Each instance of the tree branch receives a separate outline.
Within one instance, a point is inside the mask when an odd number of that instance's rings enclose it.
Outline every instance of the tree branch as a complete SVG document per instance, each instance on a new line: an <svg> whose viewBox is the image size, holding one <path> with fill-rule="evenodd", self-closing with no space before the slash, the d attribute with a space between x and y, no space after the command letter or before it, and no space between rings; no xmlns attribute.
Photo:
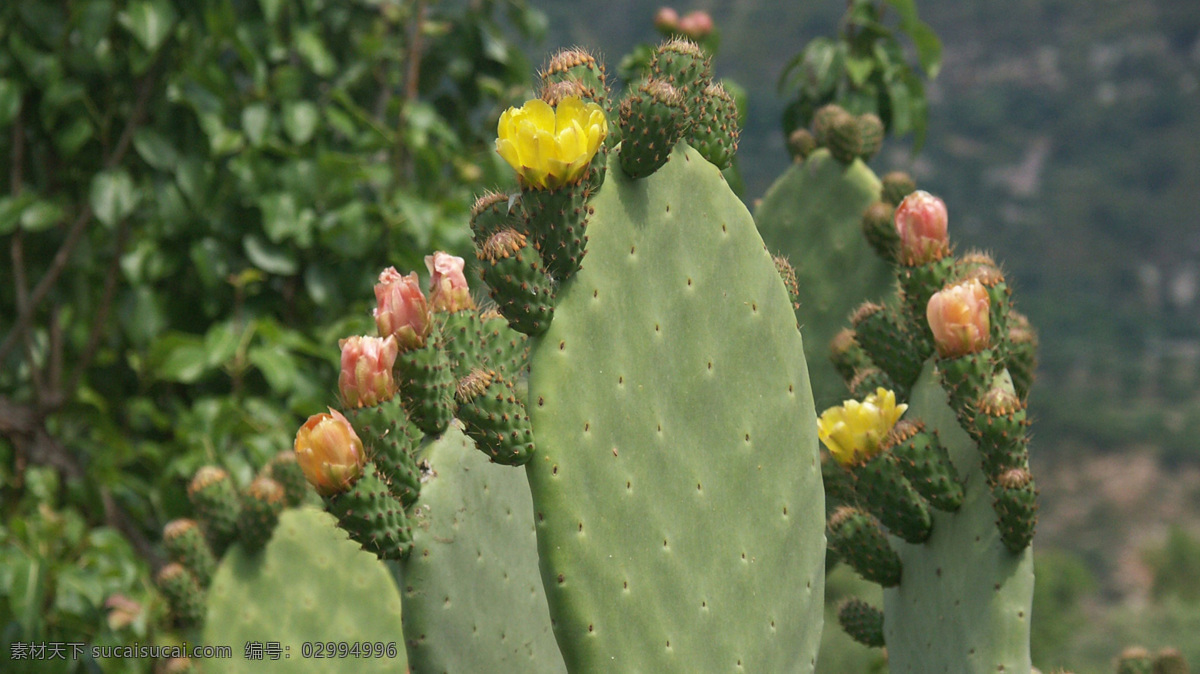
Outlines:
<svg viewBox="0 0 1200 674"><path fill-rule="evenodd" d="M69 231L66 239L55 255L50 267L34 289L25 308L21 309L11 331L0 346L0 363L8 355L20 335L26 331L34 313L42 301L56 283L71 257L93 215L90 204L85 204ZM144 118L147 106L156 81L156 67L152 67L140 82L137 98L124 130L112 152L103 164L105 168L111 168L121 163L131 144L133 134Z"/></svg>

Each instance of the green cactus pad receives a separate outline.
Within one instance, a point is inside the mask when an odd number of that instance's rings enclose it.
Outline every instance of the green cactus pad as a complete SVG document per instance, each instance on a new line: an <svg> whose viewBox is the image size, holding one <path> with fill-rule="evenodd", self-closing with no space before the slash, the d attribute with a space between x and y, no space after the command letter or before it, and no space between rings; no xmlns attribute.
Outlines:
<svg viewBox="0 0 1200 674"><path fill-rule="evenodd" d="M418 499L420 488L420 474L412 455L421 438L420 432L408 417L399 395L378 405L348 409L346 415L365 447L368 459L374 463L386 483L391 494L407 508Z"/></svg>
<svg viewBox="0 0 1200 674"><path fill-rule="evenodd" d="M644 180L632 181L613 168L594 204L587 265L560 290L555 319L531 357L528 403L539 454L526 466L535 505L541 567L558 641L571 671L670 672L812 672L822 620L823 512L815 422L802 344L785 288L747 212L713 165L682 143L666 166Z"/></svg>
<svg viewBox="0 0 1200 674"><path fill-rule="evenodd" d="M846 316L864 300L880 300L894 287L894 275L889 266L875 254L862 235L861 219L868 206L880 198L880 182L862 161L845 166L832 159L827 150L815 150L803 163L793 164L768 191L755 213L755 221L770 250L786 256L795 268L800 289L799 306L795 313L803 335L817 410L838 404L845 398L845 378L839 375L828 357L831 341L842 328Z"/></svg>
<svg viewBox="0 0 1200 674"><path fill-rule="evenodd" d="M495 233L484 242L477 254L481 264L483 279L491 289L491 297L496 301L498 310L506 317L514 330L530 335L540 334L548 328L553 316L554 291L551 282L544 269L540 255L528 243L525 235L514 229L508 228Z"/></svg>
<svg viewBox="0 0 1200 674"><path fill-rule="evenodd" d="M702 90L712 79L711 60L704 50L694 43L684 39L672 39L659 46L654 55L650 68L653 77L670 83L682 92L689 116L694 121L699 119L703 111Z"/></svg>
<svg viewBox="0 0 1200 674"><path fill-rule="evenodd" d="M467 434L492 461L500 464L514 466L525 465L534 455L534 445L529 419L524 405L518 398L511 384L505 380L494 370L475 369L459 382L457 394L459 405L458 418L463 422Z"/></svg>
<svg viewBox="0 0 1200 674"><path fill-rule="evenodd" d="M443 337L438 322L434 321L425 346L399 353L396 359L394 368L403 403L410 413L413 423L426 434L436 435L444 431L454 414L453 399L455 380L449 360L444 349Z"/></svg>
<svg viewBox="0 0 1200 674"><path fill-rule="evenodd" d="M1016 556L1003 545L977 448L958 423L934 374L928 364L910 398L907 417L923 419L927 430L936 430L964 484L964 501L957 513L933 512L933 533L925 543L915 546L893 538L893 544L904 564L903 582L897 587L885 590L885 636L888 646L890 672L894 674L987 674L1030 671L1029 626L1033 587L1032 549L1028 548Z"/></svg>
<svg viewBox="0 0 1200 674"><path fill-rule="evenodd" d="M452 674L481 674L517 672L524 674L561 674L566 671L554 637L538 566L531 499L524 472L489 463L455 424L440 438L423 446L417 457L431 466L430 476L423 489L419 506L413 511L413 554L392 566L404 598L404 629L413 671Z"/></svg>
<svg viewBox="0 0 1200 674"><path fill-rule="evenodd" d="M264 674L274 673L405 672L409 668L402 638L401 598L386 568L348 539L329 515L308 507L284 511L271 541L261 553L252 555L236 544L221 563L210 590L202 643L232 646L234 658L220 661L220 672ZM339 656L326 650L324 657L305 656L305 645L318 643L381 644L384 657ZM283 651L281 659L245 659L245 643L278 643ZM394 657L387 657L391 644Z"/></svg>
<svg viewBox="0 0 1200 674"><path fill-rule="evenodd" d="M171 561L180 563L192 573L202 588L210 584L217 562L200 528L194 520L186 519L178 519L170 522L164 527L163 544Z"/></svg>

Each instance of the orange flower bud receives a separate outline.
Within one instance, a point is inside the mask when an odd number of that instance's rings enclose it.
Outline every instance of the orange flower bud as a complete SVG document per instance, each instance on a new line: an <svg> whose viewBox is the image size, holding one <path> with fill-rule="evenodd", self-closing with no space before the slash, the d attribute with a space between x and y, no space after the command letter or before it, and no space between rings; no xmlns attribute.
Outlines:
<svg viewBox="0 0 1200 674"><path fill-rule="evenodd" d="M706 37L714 31L714 23L712 17L707 11L697 10L689 13L680 20L678 26L678 30L692 40L700 40Z"/></svg>
<svg viewBox="0 0 1200 674"><path fill-rule="evenodd" d="M434 311L453 312L475 308L474 300L471 298L464 272L465 261L461 258L439 251L425 258L425 263L431 275L430 303Z"/></svg>
<svg viewBox="0 0 1200 674"><path fill-rule="evenodd" d="M297 460L307 479L322 496L331 496L348 491L362 474L366 459L363 445L350 423L342 414L330 408L330 414L317 414L310 417L298 430L294 445Z"/></svg>
<svg viewBox="0 0 1200 674"><path fill-rule="evenodd" d="M950 251L947 236L948 216L945 204L941 199L926 192L918 190L908 195L896 209L894 216L895 226L900 239L900 261L907 266L916 266L939 260Z"/></svg>
<svg viewBox="0 0 1200 674"><path fill-rule="evenodd" d="M944 358L955 358L981 351L989 346L989 300L986 289L978 280L973 279L944 288L932 296L927 306L926 316L939 353Z"/></svg>
<svg viewBox="0 0 1200 674"><path fill-rule="evenodd" d="M374 288L377 301L377 306L373 313L380 337L395 336L398 346L406 350L420 347L424 345L431 328L430 313L426 300L420 289L418 278L415 272L405 276L400 275L393 266L382 271Z"/></svg>
<svg viewBox="0 0 1200 674"><path fill-rule="evenodd" d="M654 18L654 24L656 29L665 34L670 34L678 31L680 18L677 11L673 8L664 6L657 11Z"/></svg>
<svg viewBox="0 0 1200 674"><path fill-rule="evenodd" d="M343 403L347 407L374 406L391 399L397 390L392 371L398 352L398 344L394 336L383 337L355 336L341 340L341 368L338 384Z"/></svg>

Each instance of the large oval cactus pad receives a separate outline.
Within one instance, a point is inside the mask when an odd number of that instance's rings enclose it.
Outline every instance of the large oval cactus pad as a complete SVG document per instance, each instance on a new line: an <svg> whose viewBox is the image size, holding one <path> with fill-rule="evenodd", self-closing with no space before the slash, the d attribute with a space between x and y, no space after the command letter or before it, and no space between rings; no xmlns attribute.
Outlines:
<svg viewBox="0 0 1200 674"><path fill-rule="evenodd" d="M844 382L829 360L830 341L845 324L849 313L866 300L879 301L893 288L895 275L890 266L873 251L862 234L861 220L869 205L880 198L881 186L879 179L860 159L846 166L831 157L827 149L818 149L801 163L793 164L769 189L755 212L755 220L762 235L772 252L786 256L795 269L799 286L799 304L796 313L805 342L814 395L819 410L842 402L847 396Z"/></svg>
<svg viewBox="0 0 1200 674"><path fill-rule="evenodd" d="M561 289L552 328L538 340L531 358L529 405L538 453L528 466L543 577L558 640L570 672L811 672L822 625L824 501L818 462L815 416L800 334L784 287L749 214L713 165L681 143L665 166L647 179L629 180L615 164L595 200L584 267Z"/></svg>
<svg viewBox="0 0 1200 674"><path fill-rule="evenodd" d="M412 515L414 551L404 562L392 563L404 597L404 628L413 671L419 674L560 674L566 671L554 639L538 566L530 493L523 471L490 463L454 423L445 434L421 447L416 458L427 463L431 472L422 486L420 499Z"/></svg>
<svg viewBox="0 0 1200 674"><path fill-rule="evenodd" d="M976 444L962 430L934 373L933 364L928 363L910 398L907 417L923 419L927 428L936 428L964 482L965 499L961 509L953 514L935 510L932 534L924 544L911 545L893 536L891 540L904 565L902 584L884 591L885 611L884 628L892 674L981 674L999 672L1026 674L1032 670L1029 645L1030 617L1034 584L1032 547L1015 556L1002 543Z"/></svg>
<svg viewBox="0 0 1200 674"><path fill-rule="evenodd" d="M388 572L375 556L363 551L339 528L331 514L308 507L284 511L269 543L259 554L249 554L237 544L225 555L210 587L203 643L233 647L233 658L210 663L221 672L271 673L406 672L409 668L402 636L401 598ZM280 658L246 659L247 643L279 643ZM334 643L334 651L305 652L304 643ZM347 643L347 655L338 656L338 643ZM383 645L383 657L375 657L375 643ZM360 644L358 655L348 654L351 644ZM371 644L369 653L362 652L362 644Z"/></svg>

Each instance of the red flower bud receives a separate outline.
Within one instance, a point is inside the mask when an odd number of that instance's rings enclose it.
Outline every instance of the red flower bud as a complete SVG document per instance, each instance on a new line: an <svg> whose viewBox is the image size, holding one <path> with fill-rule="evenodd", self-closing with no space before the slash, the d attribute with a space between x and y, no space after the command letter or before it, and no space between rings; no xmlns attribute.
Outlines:
<svg viewBox="0 0 1200 674"><path fill-rule="evenodd" d="M678 30L689 38L699 41L711 34L714 28L714 21L706 11L698 10L689 13L680 20Z"/></svg>
<svg viewBox="0 0 1200 674"><path fill-rule="evenodd" d="M907 266L917 266L942 259L949 251L947 234L948 216L945 204L941 199L919 189L908 195L895 210L894 221L900 240L900 261Z"/></svg>
<svg viewBox="0 0 1200 674"><path fill-rule="evenodd" d="M978 280L973 279L945 288L932 296L927 306L927 318L939 354L944 358L955 358L982 351L989 346L989 299L986 289Z"/></svg>
<svg viewBox="0 0 1200 674"><path fill-rule="evenodd" d="M672 8L663 6L659 9L654 18L654 25L656 29L665 34L670 34L679 31L679 16L676 10Z"/></svg>
<svg viewBox="0 0 1200 674"><path fill-rule="evenodd" d="M374 406L391 399L397 390L392 371L399 350L396 338L390 335L385 338L360 336L355 336L341 340L341 371L339 375L338 386L345 407L355 407Z"/></svg>
<svg viewBox="0 0 1200 674"><path fill-rule="evenodd" d="M430 303L434 311L453 312L476 308L471 296L464 273L464 259L439 251L425 258L425 263L431 275Z"/></svg>
<svg viewBox="0 0 1200 674"><path fill-rule="evenodd" d="M431 328L430 313L425 297L421 291L417 275L414 271L407 276L400 275L393 266L382 271L374 288L377 301L377 306L373 313L380 337L395 336L398 346L406 350L423 346Z"/></svg>
<svg viewBox="0 0 1200 674"><path fill-rule="evenodd" d="M361 476L366 460L363 444L348 420L338 412L330 408L330 414L319 414L311 416L299 429L295 438L294 449L299 464L307 479L322 496L330 496L348 491Z"/></svg>

